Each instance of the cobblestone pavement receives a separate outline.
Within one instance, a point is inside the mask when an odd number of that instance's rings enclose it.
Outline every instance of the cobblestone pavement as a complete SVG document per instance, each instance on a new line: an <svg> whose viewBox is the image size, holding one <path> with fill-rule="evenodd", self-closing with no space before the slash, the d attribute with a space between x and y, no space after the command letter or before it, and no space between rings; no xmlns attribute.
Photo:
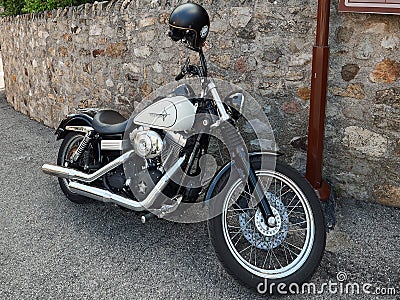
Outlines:
<svg viewBox="0 0 400 300"><path fill-rule="evenodd" d="M218 262L209 241L205 223L197 224L177 224L162 220L153 220L143 226L137 214L108 204L98 203L79 205L69 202L60 191L56 178L44 175L39 168L44 162L54 162L60 142L56 142L52 130L13 110L4 99L4 92L0 94L0 136L1 142L0 169L3 175L0 181L0 299L94 299L140 299L255 299L263 297L242 287L228 276ZM324 283L338 283L337 274L346 275L348 280L341 283L371 284L370 291L385 288L397 288L397 295L382 297L340 293L340 284L336 293L329 293L325 287L325 294L289 296L283 299L352 299L357 298L400 299L399 272L400 210L370 203L341 199L337 207L338 227L328 235L328 244L322 264L311 281L319 288Z"/></svg>

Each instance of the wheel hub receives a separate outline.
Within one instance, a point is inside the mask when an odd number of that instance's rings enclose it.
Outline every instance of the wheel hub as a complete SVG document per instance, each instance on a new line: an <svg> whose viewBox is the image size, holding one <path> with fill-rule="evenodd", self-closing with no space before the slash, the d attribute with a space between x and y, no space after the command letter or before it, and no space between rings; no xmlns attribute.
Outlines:
<svg viewBox="0 0 400 300"><path fill-rule="evenodd" d="M275 226L273 227L268 226L268 225L264 218L260 209L257 210L255 216L255 225L257 229L262 235L270 237L278 233L281 227L282 222L279 213L275 207L271 207L272 212L275 218Z"/></svg>
<svg viewBox="0 0 400 300"><path fill-rule="evenodd" d="M247 213L243 213L239 214L239 223L244 236L251 245L263 250L270 250L278 247L286 238L288 231L289 217L285 206L280 199L273 194L268 192L267 194L267 198L271 206L271 209L274 215L276 223L274 227L268 226L259 208L256 210L253 222L249 220L253 217Z"/></svg>

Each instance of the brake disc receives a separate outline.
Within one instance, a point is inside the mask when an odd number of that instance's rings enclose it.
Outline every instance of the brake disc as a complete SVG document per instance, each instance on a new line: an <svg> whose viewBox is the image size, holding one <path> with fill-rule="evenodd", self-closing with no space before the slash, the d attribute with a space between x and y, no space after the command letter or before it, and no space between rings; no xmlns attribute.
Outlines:
<svg viewBox="0 0 400 300"><path fill-rule="evenodd" d="M257 210L254 215L247 213L243 213L239 214L239 224L244 236L251 245L263 250L270 250L278 247L285 239L288 233L289 219L286 207L281 200L272 193L268 192L267 197L276 220L276 227L269 227L262 214L259 208ZM250 221L251 218L255 218L254 219Z"/></svg>

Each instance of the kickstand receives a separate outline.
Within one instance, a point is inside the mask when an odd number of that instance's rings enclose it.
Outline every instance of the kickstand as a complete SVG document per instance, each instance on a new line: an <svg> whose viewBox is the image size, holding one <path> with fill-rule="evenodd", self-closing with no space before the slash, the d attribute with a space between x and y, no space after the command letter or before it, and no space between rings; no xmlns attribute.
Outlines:
<svg viewBox="0 0 400 300"><path fill-rule="evenodd" d="M328 232L331 230L333 230L336 224L336 214L335 210L336 204L336 196L334 191L332 187L331 189L330 196L328 200L324 201L321 201L322 208L325 218L325 222L326 232Z"/></svg>

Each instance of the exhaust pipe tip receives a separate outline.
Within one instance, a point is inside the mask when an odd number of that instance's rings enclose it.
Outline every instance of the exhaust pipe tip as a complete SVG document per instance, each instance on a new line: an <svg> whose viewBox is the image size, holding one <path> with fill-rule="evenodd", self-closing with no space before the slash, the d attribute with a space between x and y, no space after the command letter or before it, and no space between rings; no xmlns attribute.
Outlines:
<svg viewBox="0 0 400 300"><path fill-rule="evenodd" d="M44 164L44 166L43 164L41 168L42 172L43 172L47 174L48 174L52 171L50 171L51 169L51 165L47 164Z"/></svg>
<svg viewBox="0 0 400 300"><path fill-rule="evenodd" d="M41 168L42 172L43 172L46 174L64 178L68 178L73 175L73 171L69 169L56 165L48 164L44 164Z"/></svg>
<svg viewBox="0 0 400 300"><path fill-rule="evenodd" d="M130 156L130 155L134 153L134 150L130 150L124 154L101 168L94 173L89 174L73 169L51 164L44 164L41 169L44 173L55 176L59 177L73 180L77 180L88 183L94 181L102 176L111 170L124 163Z"/></svg>

